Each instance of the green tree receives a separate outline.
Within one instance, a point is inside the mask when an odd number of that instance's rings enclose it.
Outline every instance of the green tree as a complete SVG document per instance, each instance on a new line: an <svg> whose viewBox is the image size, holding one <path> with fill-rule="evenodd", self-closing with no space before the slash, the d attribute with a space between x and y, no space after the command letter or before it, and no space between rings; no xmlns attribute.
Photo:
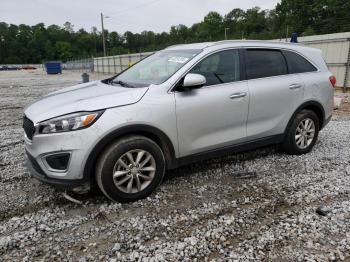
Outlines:
<svg viewBox="0 0 350 262"><path fill-rule="evenodd" d="M212 41L213 40L220 40L224 38L223 17L217 12L210 12L209 14L204 17L204 20L201 25L202 36L208 40Z"/></svg>
<svg viewBox="0 0 350 262"><path fill-rule="evenodd" d="M315 32L311 26L307 27L306 29L302 34L302 36L308 36L315 35Z"/></svg>
<svg viewBox="0 0 350 262"><path fill-rule="evenodd" d="M55 43L55 51L57 55L60 59L65 61L69 59L73 58L72 48L70 43L68 42L59 41Z"/></svg>
<svg viewBox="0 0 350 262"><path fill-rule="evenodd" d="M128 31L123 34L116 32L105 30L107 53L111 55L158 50L174 44L207 41L215 41L224 39L225 28L229 28L227 36L231 39L240 39L242 36L247 39L264 39L285 38L287 31L289 36L295 31L301 36L350 31L350 0L281 0L273 10L263 10L258 7L254 7L246 10L235 8L223 16L216 12L209 12L201 22L196 23L189 27L180 24L171 27L168 32L157 33L150 31L144 31L140 33L133 33ZM62 60L103 55L102 34L94 26L89 33L85 29L74 30L74 25L67 21L63 26L55 25L46 26L42 23L32 26L22 24L16 25L0 22L0 64L7 63L40 63L45 60Z"/></svg>

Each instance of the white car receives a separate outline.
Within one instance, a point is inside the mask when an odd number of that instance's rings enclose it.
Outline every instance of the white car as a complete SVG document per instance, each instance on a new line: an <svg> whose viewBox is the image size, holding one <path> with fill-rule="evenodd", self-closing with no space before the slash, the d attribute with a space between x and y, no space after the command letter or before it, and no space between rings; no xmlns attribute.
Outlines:
<svg viewBox="0 0 350 262"><path fill-rule="evenodd" d="M31 172L38 180L63 188L69 188L77 191L89 188L95 181L108 198L118 201L134 201L148 196L161 182L166 170L196 161L271 144L279 144L287 154L303 154L312 150L320 130L331 120L335 79L329 71L319 50L296 44L256 41L224 41L209 43L203 43L173 46L151 55L115 77L66 88L48 95L26 108L24 119L25 143Z"/></svg>

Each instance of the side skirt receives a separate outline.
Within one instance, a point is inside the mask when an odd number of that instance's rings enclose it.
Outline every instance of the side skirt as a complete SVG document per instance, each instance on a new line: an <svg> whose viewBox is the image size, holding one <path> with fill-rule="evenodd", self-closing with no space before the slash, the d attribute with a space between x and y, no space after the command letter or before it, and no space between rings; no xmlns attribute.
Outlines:
<svg viewBox="0 0 350 262"><path fill-rule="evenodd" d="M214 158L220 157L232 154L250 150L270 145L277 144L281 143L284 138L284 134L276 135L260 139L250 141L239 144L234 145L221 148L212 150L191 155L183 157L177 159L177 167L187 165L196 162L209 159Z"/></svg>

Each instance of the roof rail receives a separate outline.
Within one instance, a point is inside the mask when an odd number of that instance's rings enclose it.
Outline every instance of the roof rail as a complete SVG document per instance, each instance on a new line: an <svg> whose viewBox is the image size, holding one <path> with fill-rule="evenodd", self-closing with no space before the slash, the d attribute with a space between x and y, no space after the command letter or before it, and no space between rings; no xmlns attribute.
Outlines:
<svg viewBox="0 0 350 262"><path fill-rule="evenodd" d="M212 43L213 46L218 45L224 44L227 43L240 43L244 42L253 43L269 43L273 44L279 43L277 44L294 45L299 43L293 43L281 41L275 40L221 40L223 41L219 41Z"/></svg>
<svg viewBox="0 0 350 262"><path fill-rule="evenodd" d="M204 48L211 46L211 45L216 42L196 42L198 43L193 43L181 44L177 44L170 46L166 47L165 50L168 49L176 47L184 46L193 45L199 45L201 44L206 46Z"/></svg>
<svg viewBox="0 0 350 262"><path fill-rule="evenodd" d="M184 45L185 44L174 44L176 45L167 46L165 49L165 50L171 48Z"/></svg>

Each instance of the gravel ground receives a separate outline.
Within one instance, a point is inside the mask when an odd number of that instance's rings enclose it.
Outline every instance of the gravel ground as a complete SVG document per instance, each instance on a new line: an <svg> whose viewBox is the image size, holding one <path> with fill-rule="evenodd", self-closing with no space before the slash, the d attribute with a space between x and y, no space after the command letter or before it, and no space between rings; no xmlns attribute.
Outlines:
<svg viewBox="0 0 350 262"><path fill-rule="evenodd" d="M131 204L112 203L98 192L77 196L84 204L78 205L68 201L57 191L32 179L23 166L24 158L23 133L21 126L23 108L44 94L80 82L80 73L66 73L48 77L38 70L31 72L0 72L0 150L0 261L126 261L248 261L253 260L276 261L350 261L350 113L335 114L332 121L320 134L319 140L311 153L301 156L289 156L278 153L275 147L270 147L194 164L168 173L161 188L148 198Z"/></svg>

